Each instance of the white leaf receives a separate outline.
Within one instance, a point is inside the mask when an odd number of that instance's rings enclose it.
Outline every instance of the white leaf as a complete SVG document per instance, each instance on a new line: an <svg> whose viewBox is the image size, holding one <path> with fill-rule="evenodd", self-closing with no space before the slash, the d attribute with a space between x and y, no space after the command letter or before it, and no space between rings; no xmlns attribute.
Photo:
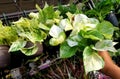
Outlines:
<svg viewBox="0 0 120 79"><path fill-rule="evenodd" d="M66 31L72 30L73 28L69 20L67 19L62 19L60 22L60 27Z"/></svg>
<svg viewBox="0 0 120 79"><path fill-rule="evenodd" d="M53 25L50 30L49 33L52 37L57 38L58 38L60 33L64 31L58 26L54 25Z"/></svg>
<svg viewBox="0 0 120 79"><path fill-rule="evenodd" d="M39 17L39 13L37 13L31 12L29 15L30 18L34 18L38 19Z"/></svg>
<svg viewBox="0 0 120 79"><path fill-rule="evenodd" d="M79 22L84 23L88 23L89 18L85 15L83 14L76 14L74 17L74 22Z"/></svg>
<svg viewBox="0 0 120 79"><path fill-rule="evenodd" d="M101 51L106 51L107 50L113 52L117 52L117 51L114 47L114 46L116 43L111 40L102 40L104 41L100 41L95 44L95 48L94 46L93 49Z"/></svg>
<svg viewBox="0 0 120 79"><path fill-rule="evenodd" d="M70 47L72 47L78 45L78 42L68 39L67 38L67 42Z"/></svg>

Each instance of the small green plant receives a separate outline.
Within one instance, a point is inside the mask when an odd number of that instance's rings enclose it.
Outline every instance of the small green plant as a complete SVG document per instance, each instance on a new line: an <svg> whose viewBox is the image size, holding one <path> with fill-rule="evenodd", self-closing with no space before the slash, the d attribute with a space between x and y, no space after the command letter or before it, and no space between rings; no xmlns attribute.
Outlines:
<svg viewBox="0 0 120 79"><path fill-rule="evenodd" d="M0 21L0 45L6 45L10 46L12 43L13 42L17 40L18 38L18 36L16 30L11 26L4 26L2 23L2 21Z"/></svg>
<svg viewBox="0 0 120 79"><path fill-rule="evenodd" d="M111 11L116 11L116 10L119 6L120 5L120 1L118 0L97 0L95 1L93 0L95 7L94 5L93 9L88 9L86 10L85 8L85 14L91 17L95 17L99 19L101 21L102 21L106 18L106 14L107 16L110 12Z"/></svg>

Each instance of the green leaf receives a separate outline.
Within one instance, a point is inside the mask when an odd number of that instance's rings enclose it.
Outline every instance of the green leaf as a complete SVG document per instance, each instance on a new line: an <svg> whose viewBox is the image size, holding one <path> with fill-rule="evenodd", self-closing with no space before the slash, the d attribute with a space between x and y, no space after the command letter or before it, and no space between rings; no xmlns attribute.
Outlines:
<svg viewBox="0 0 120 79"><path fill-rule="evenodd" d="M68 42L65 42L61 44L60 47L60 58L68 58L73 56L73 54L74 56L78 48L76 46L72 47L71 47L66 43Z"/></svg>
<svg viewBox="0 0 120 79"><path fill-rule="evenodd" d="M87 31L83 37L85 38L89 38L93 40L103 40L104 38L104 37L99 31L95 30L89 30L91 31Z"/></svg>
<svg viewBox="0 0 120 79"><path fill-rule="evenodd" d="M1 19L0 22L0 28L4 27L3 26Z"/></svg>
<svg viewBox="0 0 120 79"><path fill-rule="evenodd" d="M103 34L106 39L111 39L113 35L114 29L113 25L109 22L108 21L104 21L100 23L97 25L97 30L101 33Z"/></svg>
<svg viewBox="0 0 120 79"><path fill-rule="evenodd" d="M1 25L0 30L0 44L3 45L12 45L10 44L18 39L18 35L15 29L11 26L5 26Z"/></svg>
<svg viewBox="0 0 120 79"><path fill-rule="evenodd" d="M40 23L39 24L39 28L45 30L50 30L50 28L45 25L46 24Z"/></svg>
<svg viewBox="0 0 120 79"><path fill-rule="evenodd" d="M71 23L74 15L75 14L73 14L69 12L67 12L66 15L67 15L69 20L70 20Z"/></svg>
<svg viewBox="0 0 120 79"><path fill-rule="evenodd" d="M96 53L98 52L93 51L90 47L86 47L83 52L83 59L85 70L86 75L87 74L91 71L99 70L103 68L104 66L104 60Z"/></svg>
<svg viewBox="0 0 120 79"><path fill-rule="evenodd" d="M45 23L45 21L46 19L42 9L38 6L40 5L36 5L36 7L39 13L39 19L38 20L43 23Z"/></svg>
<svg viewBox="0 0 120 79"><path fill-rule="evenodd" d="M55 22L55 20L53 19L47 19L46 21L46 25L51 27Z"/></svg>
<svg viewBox="0 0 120 79"><path fill-rule="evenodd" d="M64 31L60 33L58 38L59 42L60 43L64 42L64 41L66 37L66 35Z"/></svg>
<svg viewBox="0 0 120 79"><path fill-rule="evenodd" d="M54 10L53 6L47 6L43 8L43 12L45 17L47 18L45 19L53 19L54 15Z"/></svg>
<svg viewBox="0 0 120 79"><path fill-rule="evenodd" d="M59 38L54 38L54 37L50 39L49 43L51 44L49 45L56 46L60 44L63 43L66 37L65 33L63 32L61 32L58 37Z"/></svg>
<svg viewBox="0 0 120 79"><path fill-rule="evenodd" d="M25 46L26 45L26 41L20 39L16 41L12 43L12 44L9 49L9 52L14 52L19 50Z"/></svg>
<svg viewBox="0 0 120 79"><path fill-rule="evenodd" d="M55 10L54 14L54 18L60 18L60 13L62 13L58 10Z"/></svg>
<svg viewBox="0 0 120 79"><path fill-rule="evenodd" d="M30 20L27 18L25 18L21 17L18 21L14 21L13 24L18 25L16 26L20 28L20 31L22 27L23 30L29 27L30 25Z"/></svg>
<svg viewBox="0 0 120 79"><path fill-rule="evenodd" d="M36 7L39 12L39 19L38 17L39 22L46 24L48 24L52 25L53 23L54 21L55 23L54 19L60 19L61 18L60 15L60 11L56 10L56 12L53 7L54 6L50 6L46 3L43 9L41 9L37 4Z"/></svg>
<svg viewBox="0 0 120 79"><path fill-rule="evenodd" d="M56 38L52 38L49 40L49 44L53 46L55 46L59 45L59 40Z"/></svg>
<svg viewBox="0 0 120 79"><path fill-rule="evenodd" d="M46 39L47 35L44 31L38 30L34 31L33 33L33 31L29 32L24 32L19 34L20 36L28 39L34 43L37 41L42 42L43 42L44 39Z"/></svg>
<svg viewBox="0 0 120 79"><path fill-rule="evenodd" d="M38 48L35 44L34 46L32 46L28 48L23 48L21 49L22 53L28 56L29 56L33 55L37 52Z"/></svg>
<svg viewBox="0 0 120 79"><path fill-rule="evenodd" d="M28 40L34 39L33 40L34 44L36 41L43 42L45 38L46 40L47 36L47 35L44 31L40 30L36 30L36 32L32 32L32 38Z"/></svg>

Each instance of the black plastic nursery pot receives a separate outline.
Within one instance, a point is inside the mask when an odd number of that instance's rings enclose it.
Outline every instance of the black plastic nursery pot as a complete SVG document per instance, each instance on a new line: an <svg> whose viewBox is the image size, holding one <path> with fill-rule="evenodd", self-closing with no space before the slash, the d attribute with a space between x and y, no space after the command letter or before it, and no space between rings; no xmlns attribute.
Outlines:
<svg viewBox="0 0 120 79"><path fill-rule="evenodd" d="M43 45L40 43L36 42L36 44L38 48L37 52L35 54L28 56L22 53L21 51L11 52L11 59L10 66L11 68L15 68L19 67L23 64L23 60L25 62L29 60L30 59L34 59L36 57L40 56L42 54L43 50ZM34 45L32 42L28 41L26 44L25 48L28 48ZM18 63L18 61L19 61L19 62Z"/></svg>
<svg viewBox="0 0 120 79"><path fill-rule="evenodd" d="M110 21L114 26L119 26L119 23L117 18L114 12L112 11L106 16L106 20Z"/></svg>
<svg viewBox="0 0 120 79"><path fill-rule="evenodd" d="M36 42L36 47L37 45L38 49L36 53L30 56L27 57L33 57L33 58L41 55L43 51L43 45L38 42ZM27 42L27 43L25 47L26 48L32 47L34 44L32 42L28 41Z"/></svg>
<svg viewBox="0 0 120 79"><path fill-rule="evenodd" d="M10 53L7 51L9 50L9 46L5 45L0 45L0 69L7 67L10 63L10 58L11 60Z"/></svg>

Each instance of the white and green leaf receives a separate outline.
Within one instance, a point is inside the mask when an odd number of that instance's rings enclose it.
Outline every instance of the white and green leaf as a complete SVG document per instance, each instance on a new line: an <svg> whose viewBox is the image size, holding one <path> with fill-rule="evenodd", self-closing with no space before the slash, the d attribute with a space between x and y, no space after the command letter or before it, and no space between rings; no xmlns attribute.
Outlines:
<svg viewBox="0 0 120 79"><path fill-rule="evenodd" d="M98 54L98 53L93 50L89 47L86 47L83 52L83 59L85 71L86 75L87 74L92 71L99 70L103 68L104 66L104 61Z"/></svg>
<svg viewBox="0 0 120 79"><path fill-rule="evenodd" d="M14 52L20 50L22 48L26 45L27 41L25 41L21 39L20 39L16 41L12 43L12 44L9 49L9 52Z"/></svg>
<svg viewBox="0 0 120 79"><path fill-rule="evenodd" d="M64 31L58 26L57 25L53 25L50 30L49 33L52 37L57 38L58 38L60 33Z"/></svg>
<svg viewBox="0 0 120 79"><path fill-rule="evenodd" d="M59 26L66 31L72 30L73 28L73 27L68 19L62 19L60 22Z"/></svg>
<svg viewBox="0 0 120 79"><path fill-rule="evenodd" d="M106 51L107 50L113 52L117 52L117 51L114 46L114 45L118 44L116 43L111 40L101 40L103 41L99 41L94 45L96 46L92 48L99 51Z"/></svg>

